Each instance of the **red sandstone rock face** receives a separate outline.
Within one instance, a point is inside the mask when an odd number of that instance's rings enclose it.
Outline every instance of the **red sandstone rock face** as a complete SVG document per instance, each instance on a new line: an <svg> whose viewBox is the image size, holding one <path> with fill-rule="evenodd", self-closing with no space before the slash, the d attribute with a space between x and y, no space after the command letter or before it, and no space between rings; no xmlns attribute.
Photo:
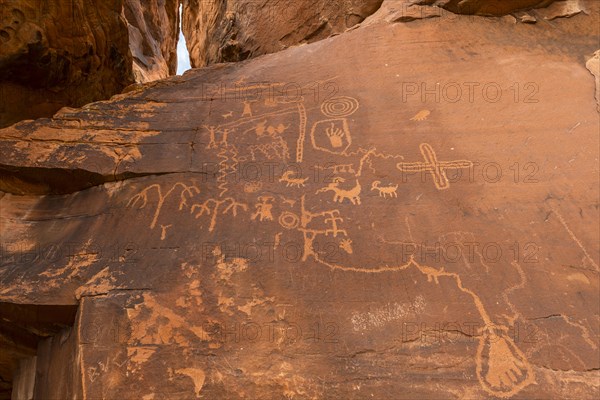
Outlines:
<svg viewBox="0 0 600 400"><path fill-rule="evenodd" d="M283 2L244 0L238 1L216 0L183 0L183 29L193 67L198 67L221 62L234 62L281 50L290 46L314 42L356 26L379 9L384 0L352 1L323 1L307 2L303 1ZM413 20L423 18L422 12L429 9L419 6L428 6L434 8L426 12L438 14L444 9L456 14L468 14L502 16L522 10L545 7L556 1L554 0L396 0L386 2L386 7L393 8L401 19ZM569 9L578 9L579 0L558 0L568 5Z"/></svg>
<svg viewBox="0 0 600 400"><path fill-rule="evenodd" d="M179 1L175 0L160 1L154 0L140 2L139 0L125 0L124 7L124 14L127 21L129 32L129 45L133 59L133 71L136 82L148 82L168 77L175 74L177 70L177 55L176 51L179 32L179 19L178 15Z"/></svg>
<svg viewBox="0 0 600 400"><path fill-rule="evenodd" d="M519 10L546 7L556 0L413 0L409 0L413 3L419 4L435 5L441 7L457 14L465 14L470 15L474 14L481 15L488 15L499 16L508 14Z"/></svg>
<svg viewBox="0 0 600 400"><path fill-rule="evenodd" d="M52 119L26 121L0 131L1 173L0 222L0 384L42 398L348 398L595 398L599 391L600 253L598 162L597 58L600 10L596 2L585 5L588 13L554 21L538 18L536 24L518 23L516 19L455 16L408 22L389 5L357 29L332 38L249 61L194 70L79 109L64 109Z"/></svg>
<svg viewBox="0 0 600 400"><path fill-rule="evenodd" d="M1 7L2 19L0 49L0 68L2 79L0 83L1 125L5 126L22 119L48 116L66 104L79 106L117 93L132 82L131 63L128 53L128 40L126 26L120 15L121 1L96 2L87 0L45 2L12 0L3 2Z"/></svg>
<svg viewBox="0 0 600 400"><path fill-rule="evenodd" d="M145 82L174 74L176 70L176 44L178 32L177 0L162 2L152 1L148 2L112 0L99 2L88 0L58 0L44 1L6 0L0 6L0 126L7 126L19 120L50 116L64 106L79 106L120 93L124 87L135 82Z"/></svg>
<svg viewBox="0 0 600 400"><path fill-rule="evenodd" d="M183 28L193 67L199 67L214 63L238 61L268 53L277 52L290 46L318 41L336 33L340 33L359 23L378 9L383 0L321 1L305 1L283 2L247 0L238 1L216 0L184 0Z"/></svg>
<svg viewBox="0 0 600 400"><path fill-rule="evenodd" d="M63 106L80 106L93 101L107 98L133 83L142 83L164 78L176 72L176 49L178 34L178 0L157 1L115 0L99 3L86 0L56 0L46 1L6 0L1 4L0 48L2 52L0 59L0 126L4 127L21 120L50 116ZM317 41L355 26L378 9L383 0L358 1L296 2L241 1L231 2L220 0L202 1L184 1L184 32L187 38L193 66L202 66L211 63L240 60L282 50L290 46ZM425 9L412 4L436 5L431 12L435 14L443 7L453 12L487 15L501 15L524 8L545 6L552 1L528 0L500 2L490 0L464 1L409 1L387 3L402 7L400 19L411 20L423 17L414 15ZM561 3L550 15L573 15L580 12L578 0L569 0ZM521 19L531 21L531 15L520 15Z"/></svg>

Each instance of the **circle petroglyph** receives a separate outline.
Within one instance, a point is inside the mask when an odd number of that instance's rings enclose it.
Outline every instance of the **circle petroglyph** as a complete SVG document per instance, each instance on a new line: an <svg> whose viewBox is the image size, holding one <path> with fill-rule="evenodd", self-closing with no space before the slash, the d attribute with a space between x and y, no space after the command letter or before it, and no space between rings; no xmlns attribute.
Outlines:
<svg viewBox="0 0 600 400"><path fill-rule="evenodd" d="M333 118L347 117L347 116L351 115L357 111L359 106L358 100L352 97L344 96L340 96L342 97L337 97L326 100L322 103L321 108L322 113L327 116Z"/></svg>

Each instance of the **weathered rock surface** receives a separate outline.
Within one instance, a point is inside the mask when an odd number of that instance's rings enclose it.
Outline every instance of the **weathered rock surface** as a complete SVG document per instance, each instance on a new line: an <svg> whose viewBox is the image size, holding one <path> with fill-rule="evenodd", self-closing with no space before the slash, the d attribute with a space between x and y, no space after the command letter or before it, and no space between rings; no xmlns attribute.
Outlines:
<svg viewBox="0 0 600 400"><path fill-rule="evenodd" d="M5 0L0 5L0 126L4 127L20 120L51 116L63 106L79 106L98 100L108 98L134 82L143 82L172 75L176 70L176 44L178 32L177 0L140 2L135 0L110 0L101 2L90 0Z"/></svg>
<svg viewBox="0 0 600 400"><path fill-rule="evenodd" d="M394 10L400 23L440 15L444 10L456 14L467 14L500 16L527 9L547 7L557 0L390 0L315 1L309 2L305 1L283 2L247 0L234 1L222 0L183 0L183 30L193 67L200 67L215 63L239 61L265 54L276 52L294 45L314 42L342 32L359 24L366 18L376 12L383 3ZM554 13L561 16L565 13L578 14L580 0L558 0L561 5L554 7Z"/></svg>
<svg viewBox="0 0 600 400"><path fill-rule="evenodd" d="M179 32L179 19L178 14L179 0L151 0L147 1L133 0L125 0L124 7L124 12L129 31L129 45L133 58L133 70L135 82L148 82L174 75L177 71L177 44Z"/></svg>
<svg viewBox="0 0 600 400"><path fill-rule="evenodd" d="M22 122L1 131L0 266L0 376L5 387L42 397L184 399L195 398L397 398L596 398L600 389L600 256L598 165L600 116L594 96L596 88L588 59L598 48L599 6L590 2L587 14L533 24L515 23L513 19L458 16L400 23L387 22L388 14L373 15L370 23L338 36L244 62L194 70L79 109L64 109L52 119ZM18 319L24 304L53 310L54 320ZM31 389L31 369L36 368L36 384Z"/></svg>
<svg viewBox="0 0 600 400"><path fill-rule="evenodd" d="M524 9L541 8L546 7L557 0L410 0L412 3L426 5L434 5L448 10L456 14L477 15L500 16ZM560 3L564 0L558 0Z"/></svg>
<svg viewBox="0 0 600 400"><path fill-rule="evenodd" d="M237 61L279 51L293 45L318 41L336 33L340 33L359 23L378 9L383 0L330 0L285 2L262 0L183 0L183 29L193 68L215 63Z"/></svg>

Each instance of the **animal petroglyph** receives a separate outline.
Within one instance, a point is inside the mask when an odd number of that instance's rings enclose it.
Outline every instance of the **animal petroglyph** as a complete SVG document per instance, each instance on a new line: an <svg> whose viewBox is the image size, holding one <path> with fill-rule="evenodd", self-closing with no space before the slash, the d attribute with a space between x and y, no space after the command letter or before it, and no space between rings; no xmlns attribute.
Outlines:
<svg viewBox="0 0 600 400"><path fill-rule="evenodd" d="M351 189L343 189L339 187L340 183L344 182L344 179L337 177L339 178L334 178L334 181L330 183L325 187L317 190L316 194L317 194L329 191L334 191L334 197L332 201L342 203L346 199L350 201L354 205L360 205L361 203L360 196L362 187L357 179L355 186Z"/></svg>
<svg viewBox="0 0 600 400"><path fill-rule="evenodd" d="M161 186L158 184L154 184L150 185L137 194L132 197L127 204L128 207L135 207L137 204L139 209L143 209L147 205L149 193L155 190L158 196L158 200L152 221L151 220L150 229L154 229L156 225L163 206L165 201L177 188L181 188L179 209L180 211L187 206L188 195L190 198L200 193L200 189L194 185L187 185L181 182L177 182L167 192L163 194Z"/></svg>
<svg viewBox="0 0 600 400"><path fill-rule="evenodd" d="M437 190L449 189L450 182L446 174L448 169L470 168L474 164L469 160L439 161L431 145L423 142L419 147L423 160L416 162L404 162L403 156L379 152L373 147L359 148L348 151L352 143L347 117L358 110L358 100L350 98L336 98L321 104L321 111L328 119L315 121L310 132L312 148L334 154L333 162L316 168L328 170L333 179L311 190L309 194L302 194L310 180L294 170L286 170L278 180L277 186L291 188L289 198L272 194L270 186L257 182L244 183L243 188L249 199L236 200L227 185L229 175L237 172L239 163L249 160L289 160L296 136L289 143L289 119L282 119L284 115L299 115L300 123L296 146L296 161L303 162L307 120L306 111L301 101L283 110L269 109L269 113L260 113L262 104L252 105L245 103L241 119L204 127L210 139L208 148L217 150L209 153L220 160L217 180L220 193L207 200L195 201L189 208L188 201L200 192L183 185L180 209L187 208L199 220L204 217L209 232L214 232L218 225L226 214L235 219L242 211L247 212L251 223L272 222L280 225L282 232L275 234L274 247L278 247L284 235L302 235L302 261L308 261L311 256L315 264L333 271L356 274L385 274L414 269L423 277L420 284L432 287L443 286L444 291L452 289L472 303L486 328L481 328L476 336L479 341L478 347L473 349L478 382L488 394L498 397L510 397L535 381L533 371L526 357L508 335L503 314L495 314L491 317L482 299L476 291L464 286L463 279L468 283L464 274L456 272L451 265L425 265L411 255L409 261L402 265L388 264L371 266L347 261L359 256L363 245L354 235L353 226L357 226L356 213L348 215L348 211L356 208L324 209L316 207L320 204L334 203L361 206L362 184L367 185L375 198L394 199L398 197L396 179L385 180L381 169L396 166L397 170L404 172L425 172L432 175ZM321 241L335 242L343 253L339 261L332 262L327 259ZM516 310L507 299L511 292L522 288L524 283L505 291L504 299L514 314ZM144 206L148 196L140 194L129 201L134 205ZM426 119L431 112L424 110L411 119L418 122ZM163 241L172 225L161 225ZM413 236L407 219L408 235ZM238 127L236 137L230 134ZM163 197L157 184L159 199ZM499 317L502 322L493 324Z"/></svg>
<svg viewBox="0 0 600 400"><path fill-rule="evenodd" d="M346 253L351 254L353 253L352 242L352 240L350 239L344 239L340 242L340 246Z"/></svg>
<svg viewBox="0 0 600 400"><path fill-rule="evenodd" d="M279 182L284 183L286 183L286 187L295 187L299 188L304 187L309 178L300 178L292 177L293 174L294 176L294 171L286 171L279 180Z"/></svg>
<svg viewBox="0 0 600 400"><path fill-rule="evenodd" d="M508 327L494 324L478 295L470 289L464 287L462 280L459 274L438 269L417 263L412 256L406 264L394 266L362 267L345 266L328 262L322 259L319 254L310 248L309 252L317 262L331 269L349 272L375 274L397 272L413 267L427 277L428 282L439 284L439 278L448 277L455 281L457 288L462 292L470 296L483 321L484 326L476 356L477 377L485 391L495 396L505 398L512 396L527 386L535 382L534 373L526 357L515 344L508 334Z"/></svg>
<svg viewBox="0 0 600 400"><path fill-rule="evenodd" d="M415 116L410 119L412 121L422 121L426 120L431 113L429 110L420 110Z"/></svg>
<svg viewBox="0 0 600 400"><path fill-rule="evenodd" d="M397 168L401 171L406 172L427 172L432 175L436 188L439 190L449 189L450 183L447 177L446 172L447 169L452 169L473 168L473 163L467 160L447 161L449 162L438 161L437 156L431 145L423 142L420 146L420 150L425 162L402 162L397 164Z"/></svg>
<svg viewBox="0 0 600 400"><path fill-rule="evenodd" d="M379 192L379 196L385 198L388 196L393 197L397 197L397 193L396 193L398 186L397 184L392 186L392 185L383 187L379 186L382 183L379 181L374 181L372 184L371 189L372 191L376 190Z"/></svg>
<svg viewBox="0 0 600 400"><path fill-rule="evenodd" d="M443 268L436 268L418 263L412 255L406 264L399 265L365 266L349 266L326 261L321 256L313 247L313 243L317 236L326 235L333 230L337 230L338 218L326 217L338 215L338 211L326 211L318 213L310 212L305 208L305 196L301 197L301 226L297 229L304 235L304 249L303 258L304 262L311 256L320 264L330 269L352 273L362 273L371 274L392 273L414 268L426 277L429 283L439 285L442 278L448 278L455 283L458 290L470 297L482 320L483 326L480 331L478 348L475 356L476 360L477 377L483 389L493 396L504 398L511 397L525 387L535 382L534 373L527 359L508 334L509 330L506 326L494 323L478 294L465 286L459 273L447 271ZM310 228L311 221L318 217L325 217L324 221L330 228ZM343 239L339 246L352 254L351 239Z"/></svg>

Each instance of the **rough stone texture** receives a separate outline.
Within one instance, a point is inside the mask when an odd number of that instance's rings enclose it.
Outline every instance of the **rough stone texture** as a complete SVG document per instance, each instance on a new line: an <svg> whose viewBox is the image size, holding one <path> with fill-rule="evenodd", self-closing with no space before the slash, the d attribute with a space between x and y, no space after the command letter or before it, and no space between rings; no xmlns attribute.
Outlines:
<svg viewBox="0 0 600 400"><path fill-rule="evenodd" d="M265 54L279 51L293 45L311 43L342 32L357 25L379 9L384 0L351 0L278 2L265 0L183 0L183 30L193 67L200 67L215 63L239 61ZM443 9L456 14L468 14L500 16L527 9L546 7L557 0L396 0L387 2L387 7L395 8L399 22L408 22L416 19L429 18L433 15L440 15ZM567 8L574 14L578 13L578 4L585 0L558 0L558 3L566 3L554 8L559 15ZM421 16L422 11L426 13L427 17Z"/></svg>
<svg viewBox="0 0 600 400"><path fill-rule="evenodd" d="M539 8L546 7L557 0L409 0L413 3L420 4L434 5L448 10L456 14L500 16L524 9ZM564 0L558 0L560 3Z"/></svg>
<svg viewBox="0 0 600 400"><path fill-rule="evenodd" d="M129 45L133 58L133 71L136 82L148 82L168 77L177 73L177 44L179 32L179 18L178 14L179 0L149 0L145 1L135 0L125 0L124 11L129 31Z"/></svg>
<svg viewBox="0 0 600 400"><path fill-rule="evenodd" d="M177 0L140 2L135 0L119 0L96 1L92 0L5 0L0 5L0 126L4 127L20 120L51 116L63 106L79 106L98 100L108 98L134 82L143 82L172 75L176 70L176 44L178 32Z"/></svg>
<svg viewBox="0 0 600 400"><path fill-rule="evenodd" d="M383 0L341 0L295 1L291 2L260 0L183 0L183 29L193 68L221 62L237 61L279 51L293 45L315 42L336 33L340 33L362 21L366 17L378 9Z"/></svg>
<svg viewBox="0 0 600 400"><path fill-rule="evenodd" d="M596 88L588 59L598 49L599 3L589 2L586 14L533 24L516 23L514 18L447 17L399 23L388 22L389 7L359 28L326 40L239 63L194 70L79 109L64 109L53 118L22 122L0 131L1 172L0 225L1 238L0 283L1 339L0 382L11 382L18 360L36 355L41 387L39 395L119 399L259 398L264 399L597 398L600 388L600 248L598 166L600 116L594 96ZM17 320L19 303L54 309L56 326L44 321L43 330L26 344L3 332L41 330L33 318ZM48 362L69 359L69 367L57 372Z"/></svg>
<svg viewBox="0 0 600 400"><path fill-rule="evenodd" d="M590 72L594 75L595 79L596 86L595 97L598 104L598 110L600 113L600 49L594 53L593 57L590 57L586 63L586 66Z"/></svg>

